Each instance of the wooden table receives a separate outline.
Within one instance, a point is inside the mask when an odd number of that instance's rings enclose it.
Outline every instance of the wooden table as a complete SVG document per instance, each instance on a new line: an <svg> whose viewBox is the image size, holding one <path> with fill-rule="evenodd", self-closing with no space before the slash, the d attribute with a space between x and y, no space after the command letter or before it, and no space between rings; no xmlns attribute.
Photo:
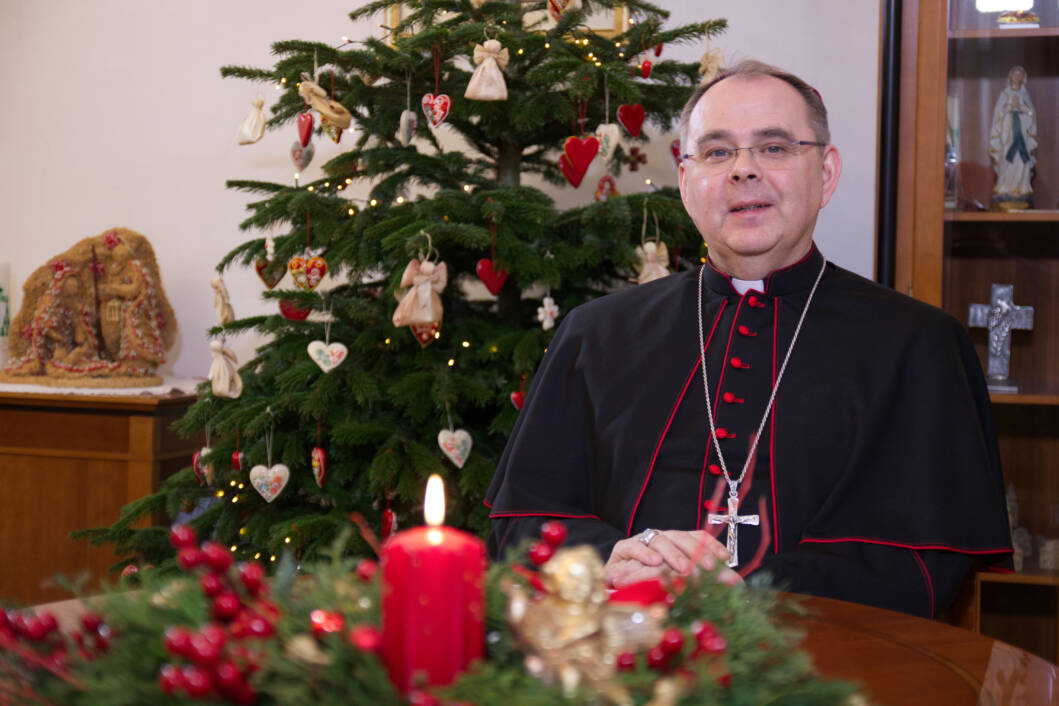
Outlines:
<svg viewBox="0 0 1059 706"><path fill-rule="evenodd" d="M813 615L801 622L806 631L804 646L812 655L819 671L826 677L859 682L871 703L903 705L960 706L1059 705L1059 667L1005 643L956 627L899 613L828 599L812 597L805 600Z"/></svg>
<svg viewBox="0 0 1059 706"><path fill-rule="evenodd" d="M101 396L0 392L0 598L29 605L70 595L65 590L43 584L57 573L73 579L82 570L91 573L94 585L116 559L110 547L90 547L88 542L68 539L71 531L113 524L125 504L153 492L164 477L189 464L192 452L201 445L200 440L181 439L170 427L194 399L194 395L178 394L155 396Z"/></svg>

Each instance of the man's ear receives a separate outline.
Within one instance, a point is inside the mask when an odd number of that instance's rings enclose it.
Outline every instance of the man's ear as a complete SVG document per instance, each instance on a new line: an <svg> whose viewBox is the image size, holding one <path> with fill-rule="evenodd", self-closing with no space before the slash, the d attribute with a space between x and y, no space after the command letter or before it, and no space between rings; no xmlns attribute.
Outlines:
<svg viewBox="0 0 1059 706"><path fill-rule="evenodd" d="M826 206L837 187L842 169L842 162L840 154L836 146L828 144L825 148L821 167L822 181L822 188L820 208Z"/></svg>

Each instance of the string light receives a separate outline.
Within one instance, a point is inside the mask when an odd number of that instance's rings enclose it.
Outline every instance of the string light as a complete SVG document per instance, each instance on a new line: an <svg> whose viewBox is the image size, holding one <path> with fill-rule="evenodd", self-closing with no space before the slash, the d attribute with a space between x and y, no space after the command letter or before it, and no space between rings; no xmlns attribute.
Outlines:
<svg viewBox="0 0 1059 706"><path fill-rule="evenodd" d="M215 497L222 498L224 497L224 491L222 490L218 490Z"/></svg>
<svg viewBox="0 0 1059 706"><path fill-rule="evenodd" d="M243 483L239 483L238 485L238 489L242 489L245 487Z"/></svg>
<svg viewBox="0 0 1059 706"><path fill-rule="evenodd" d="M260 558L261 555L260 552L256 552L258 553L255 553L253 558L256 560Z"/></svg>
<svg viewBox="0 0 1059 706"><path fill-rule="evenodd" d="M517 54L522 55L524 52L523 48L519 48L517 52Z"/></svg>
<svg viewBox="0 0 1059 706"><path fill-rule="evenodd" d="M373 207L377 206L377 202L378 203L376 199L371 199L370 204L371 207Z"/></svg>
<svg viewBox="0 0 1059 706"><path fill-rule="evenodd" d="M595 64L596 67L601 67L601 65L602 65L600 61L596 61Z"/></svg>
<svg viewBox="0 0 1059 706"><path fill-rule="evenodd" d="M544 46L545 49L549 49L550 47L550 43L546 42Z"/></svg>
<svg viewBox="0 0 1059 706"><path fill-rule="evenodd" d="M461 342L461 344L463 348L469 348L470 346L470 342L465 340Z"/></svg>
<svg viewBox="0 0 1059 706"><path fill-rule="evenodd" d="M291 542L291 539L288 535L284 540L285 543L288 544Z"/></svg>
<svg viewBox="0 0 1059 706"><path fill-rule="evenodd" d="M645 179L645 184L649 186L653 183L651 179L650 178L646 178L648 179Z"/></svg>
<svg viewBox="0 0 1059 706"><path fill-rule="evenodd" d="M300 172L296 172L295 171L294 176L295 181L299 180L300 176Z"/></svg>
<svg viewBox="0 0 1059 706"><path fill-rule="evenodd" d="M237 549L237 545L233 545L230 547L230 551L234 553Z"/></svg>
<svg viewBox="0 0 1059 706"><path fill-rule="evenodd" d="M287 83L287 78L285 77L281 77L280 83L284 85Z"/></svg>
<svg viewBox="0 0 1059 706"><path fill-rule="evenodd" d="M466 184L463 186L463 190L469 194L472 188L470 184Z"/></svg>
<svg viewBox="0 0 1059 706"><path fill-rule="evenodd" d="M276 560L276 556L275 555L271 555L270 557L270 561L273 562L277 561Z"/></svg>
<svg viewBox="0 0 1059 706"><path fill-rule="evenodd" d="M237 496L233 496L232 501L233 504L237 503L239 499L239 497Z"/></svg>
<svg viewBox="0 0 1059 706"><path fill-rule="evenodd" d="M355 215L355 209L352 207L350 207L347 211L348 215L351 216Z"/></svg>
<svg viewBox="0 0 1059 706"><path fill-rule="evenodd" d="M327 188L330 186L329 180L328 182L325 182L324 187Z"/></svg>
<svg viewBox="0 0 1059 706"><path fill-rule="evenodd" d="M237 481L233 480L230 483L231 486L233 487L237 485Z"/></svg>
<svg viewBox="0 0 1059 706"><path fill-rule="evenodd" d="M389 345L391 341L392 340L388 337L387 337L384 342L385 345Z"/></svg>
<svg viewBox="0 0 1059 706"><path fill-rule="evenodd" d="M350 178L346 178L345 183L348 185L352 183L352 179Z"/></svg>
<svg viewBox="0 0 1059 706"><path fill-rule="evenodd" d="M440 339L440 332L435 332L434 334L434 338L436 339Z"/></svg>
<svg viewBox="0 0 1059 706"><path fill-rule="evenodd" d="M454 367L455 363L455 360L450 358L448 361L448 366L450 367Z"/></svg>
<svg viewBox="0 0 1059 706"><path fill-rule="evenodd" d="M311 185L307 187L307 189L309 192L313 192L314 191L314 187Z"/></svg>
<svg viewBox="0 0 1059 706"><path fill-rule="evenodd" d="M403 196L398 196L395 200L395 201L398 205L403 204L405 200Z"/></svg>
<svg viewBox="0 0 1059 706"><path fill-rule="evenodd" d="M246 527L242 527L241 529L240 527L239 534L244 537L247 533L247 529Z"/></svg>
<svg viewBox="0 0 1059 706"><path fill-rule="evenodd" d="M490 352L495 354L496 353L498 352L498 348L496 345L492 345L491 347L490 345Z"/></svg>

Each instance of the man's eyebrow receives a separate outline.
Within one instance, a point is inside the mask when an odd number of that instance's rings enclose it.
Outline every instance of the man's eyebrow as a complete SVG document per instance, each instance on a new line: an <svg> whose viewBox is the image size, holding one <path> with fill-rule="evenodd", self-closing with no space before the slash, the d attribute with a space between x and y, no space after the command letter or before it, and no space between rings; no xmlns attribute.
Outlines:
<svg viewBox="0 0 1059 706"><path fill-rule="evenodd" d="M733 136L731 132L726 130L711 130L700 136L696 141L696 146L700 148L710 143L721 141L729 142L733 142ZM754 135L756 139L769 138L782 138L790 141L794 141L794 136L786 129L778 126L763 128L755 131Z"/></svg>

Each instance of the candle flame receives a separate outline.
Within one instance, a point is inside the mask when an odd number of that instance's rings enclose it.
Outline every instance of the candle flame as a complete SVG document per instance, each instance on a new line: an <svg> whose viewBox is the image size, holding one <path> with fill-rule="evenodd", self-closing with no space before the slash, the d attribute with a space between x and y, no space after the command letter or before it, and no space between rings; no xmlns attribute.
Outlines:
<svg viewBox="0 0 1059 706"><path fill-rule="evenodd" d="M429 477L427 484L424 501L424 518L427 524L432 527L440 526L443 523L445 515L445 499L443 481L439 475L434 474Z"/></svg>

